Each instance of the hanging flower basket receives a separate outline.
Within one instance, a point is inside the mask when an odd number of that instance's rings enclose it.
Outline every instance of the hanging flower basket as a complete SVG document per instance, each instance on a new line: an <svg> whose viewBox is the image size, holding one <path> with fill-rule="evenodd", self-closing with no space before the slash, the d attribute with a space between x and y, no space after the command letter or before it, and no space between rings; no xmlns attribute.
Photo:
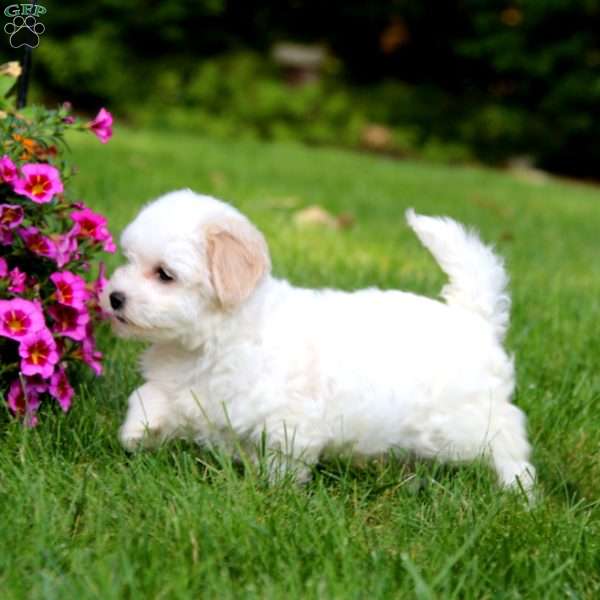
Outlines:
<svg viewBox="0 0 600 600"><path fill-rule="evenodd" d="M0 391L11 413L29 426L36 426L38 409L43 401L56 401L63 411L68 411L74 399L73 378L77 372L76 363L85 364L97 375L102 373L101 354L96 347L93 327L103 317L97 300L105 284L104 266L97 258L104 252L114 253L115 248L105 217L93 211L80 201L71 200L68 190L74 171L63 156L65 150L64 135L67 130L91 131L105 144L112 136L112 116L103 108L94 120L86 123L72 116L68 102L55 111L33 106L17 111L6 96L21 71L17 63L0 66Z"/></svg>

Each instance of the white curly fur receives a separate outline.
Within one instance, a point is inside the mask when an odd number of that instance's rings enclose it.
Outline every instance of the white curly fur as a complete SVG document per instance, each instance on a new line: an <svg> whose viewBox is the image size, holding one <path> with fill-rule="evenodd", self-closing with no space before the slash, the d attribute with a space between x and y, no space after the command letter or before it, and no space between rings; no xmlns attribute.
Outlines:
<svg viewBox="0 0 600 600"><path fill-rule="evenodd" d="M115 271L103 298L104 309L111 313L117 333L152 342L141 361L145 384L132 393L120 437L126 449L148 446L173 437L190 437L203 444L254 451L263 438L278 460L272 460L274 477L284 468L292 469L299 481L308 478L312 464L325 452L351 451L356 456L374 456L392 450L404 450L418 457L456 462L488 457L502 485L531 487L534 481L524 414L511 401L515 380L513 362L501 345L508 323L510 302L506 289L507 279L501 260L473 234L451 219L420 216L409 210L406 220L449 277L441 302L407 292L367 289L351 293L297 288L271 275L268 251L263 236L239 211L216 199L182 190L165 195L143 209L122 235L122 248L129 262ZM109 295L116 291L125 295L125 305L111 311ZM161 281L158 269L173 277L173 281Z"/></svg>

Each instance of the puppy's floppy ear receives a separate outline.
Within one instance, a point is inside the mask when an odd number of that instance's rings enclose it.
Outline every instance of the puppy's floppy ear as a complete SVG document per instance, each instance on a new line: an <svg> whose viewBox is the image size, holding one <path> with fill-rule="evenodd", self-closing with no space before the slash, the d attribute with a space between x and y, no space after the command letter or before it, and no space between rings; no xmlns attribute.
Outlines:
<svg viewBox="0 0 600 600"><path fill-rule="evenodd" d="M267 245L261 233L250 223L242 220L232 219L226 221L210 224L206 229L206 238L207 258L211 279L219 304L224 308L232 308L241 304L248 298L264 275L270 271L270 260Z"/></svg>

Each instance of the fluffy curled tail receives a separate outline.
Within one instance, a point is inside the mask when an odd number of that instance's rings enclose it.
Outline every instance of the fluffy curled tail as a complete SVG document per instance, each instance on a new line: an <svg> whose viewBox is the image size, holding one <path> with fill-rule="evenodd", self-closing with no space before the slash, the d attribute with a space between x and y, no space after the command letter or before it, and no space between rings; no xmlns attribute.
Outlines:
<svg viewBox="0 0 600 600"><path fill-rule="evenodd" d="M442 290L441 294L448 305L459 306L478 314L491 324L499 340L504 338L509 323L510 299L507 290L508 278L501 259L490 248L482 243L476 232L467 230L460 224L450 218L421 216L409 209L406 214L407 221L425 247L429 250L449 278L449 282Z"/></svg>

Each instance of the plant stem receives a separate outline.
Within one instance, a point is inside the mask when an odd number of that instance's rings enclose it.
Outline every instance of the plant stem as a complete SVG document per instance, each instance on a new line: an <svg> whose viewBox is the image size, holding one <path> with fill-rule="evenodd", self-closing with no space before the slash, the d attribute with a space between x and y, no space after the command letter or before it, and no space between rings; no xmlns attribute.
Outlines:
<svg viewBox="0 0 600 600"><path fill-rule="evenodd" d="M32 59L32 48L26 45L25 44L24 51L21 75L18 82L17 99L16 105L17 109L21 109L26 105ZM33 7L37 6L37 0L32 0Z"/></svg>

